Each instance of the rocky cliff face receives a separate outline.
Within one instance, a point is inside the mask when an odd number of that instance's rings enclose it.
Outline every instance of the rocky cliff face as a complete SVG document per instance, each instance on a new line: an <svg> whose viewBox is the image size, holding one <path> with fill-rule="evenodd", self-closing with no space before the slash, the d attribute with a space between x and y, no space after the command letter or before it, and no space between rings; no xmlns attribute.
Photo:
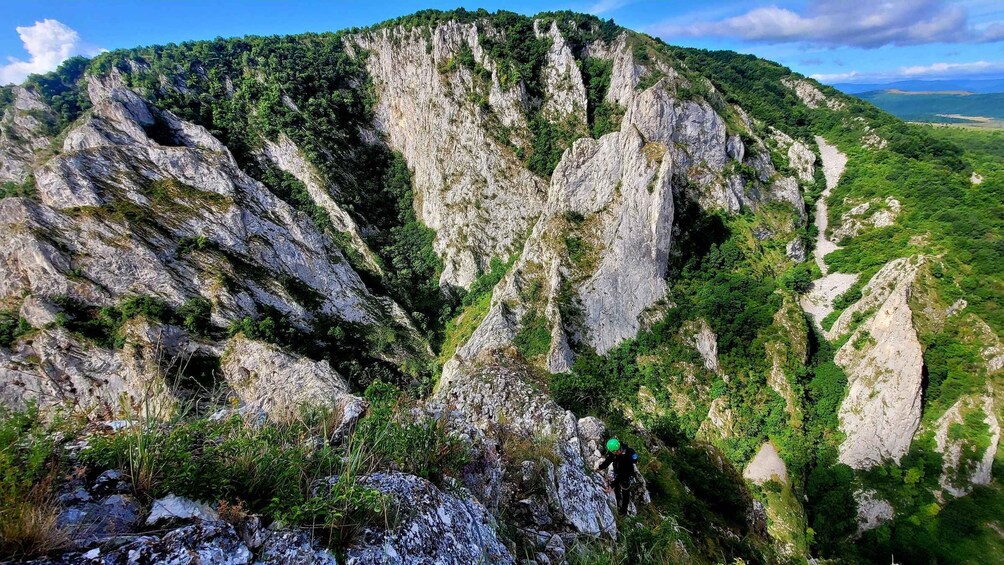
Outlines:
<svg viewBox="0 0 1004 565"><path fill-rule="evenodd" d="M376 126L387 135L388 144L402 153L413 170L418 215L423 223L437 231L436 248L446 265L441 278L442 283L468 287L491 258L511 255L543 208L547 184L526 169L516 156L490 135L488 116L495 116L503 127L512 128L515 141L528 136L523 110L523 94L519 86L505 91L499 84L499 71L480 46L477 26L453 23L436 27L427 39L419 29L385 29L353 38L360 48L367 50L367 69L373 78L377 97ZM445 75L439 70L463 50L469 50L477 63L492 73L487 85L469 69L460 65ZM470 93L487 90L487 107L471 102ZM549 97L554 112L562 109L559 98ZM551 66L553 80L558 80L562 70Z"/></svg>
<svg viewBox="0 0 1004 565"><path fill-rule="evenodd" d="M247 416L289 423L314 406L337 415L328 442L344 442L369 408L360 391L378 378L413 384L434 374L432 355L445 325L451 344L432 393L407 414L410 422L433 422L470 451L458 476L421 478L393 469L374 470L359 482L410 509L397 523L369 527L345 549L347 562L562 562L583 539L613 544L624 533L602 475L592 472L610 432L599 418L568 412L547 394L554 374L579 376L576 361L615 358L609 378L631 381L587 390L601 397L612 428L634 435L648 460L631 512L648 522L676 520L645 508L655 499L697 494L714 502L695 511L709 540L690 538L674 523L663 528L681 561L706 544L716 551L773 538L777 552L792 559L807 555L812 504L803 491L812 464L828 468L833 461L791 462L831 441L839 462L859 471L896 463L927 438L943 459L938 496L961 496L990 481L1000 437L997 377L1004 363L1000 340L978 317L966 317L964 343L972 347L987 389L968 390L936 409L925 403L931 329L967 313L964 299L945 309L925 282L933 255L898 258L859 274L832 269L825 258L871 230L896 226L912 211L894 197L844 201L832 227L828 204L857 153L839 136L828 141L800 123L782 127L739 106L740 97L649 38L550 16L532 21L532 75L497 49L508 30L496 21L464 18L314 37L365 70L334 85L367 94L366 121L338 135L405 158L412 192L395 194L434 235L428 257L442 290L424 317L395 303L391 275L420 286L408 260L428 248L386 246L388 236L416 226L375 220L359 209L358 177L331 173L349 155L313 144L285 121L240 133L221 127L223 113L282 106L302 119L337 120L347 107L291 98L255 65L171 72L145 61L92 69L82 80L90 107L59 133L56 112L33 89L16 87L0 121L0 180L17 190L0 201L0 303L5 341L0 347L0 402L9 409L74 407L96 419L112 419L141 406L165 417L193 398L192 381L206 377L236 404L213 417ZM117 548L151 559L193 551L210 560L229 550L237 563L291 556L335 559L281 529L252 540L216 516ZM848 101L788 73L772 85L806 116L818 111L863 131L862 146L875 152L892 148L860 118L848 118ZM895 518L898 509L864 484L854 483L860 533ZM773 304L756 333L729 326L760 306L735 299L769 286L760 301ZM803 192L815 186L818 162L826 186L815 205L816 239L810 244ZM717 492L697 479L712 472L737 479L730 493ZM812 379L831 358L848 384ZM817 425L819 397L829 395L835 422ZM681 452L711 463L680 462L679 477L663 465ZM482 298L450 323L465 289ZM292 196L266 169L303 186ZM215 119L199 102L221 96ZM197 90L210 76L222 77L209 93ZM136 515L134 500L109 503ZM507 272L490 272L493 258L509 264ZM541 167L541 152L555 149L553 162Z"/></svg>

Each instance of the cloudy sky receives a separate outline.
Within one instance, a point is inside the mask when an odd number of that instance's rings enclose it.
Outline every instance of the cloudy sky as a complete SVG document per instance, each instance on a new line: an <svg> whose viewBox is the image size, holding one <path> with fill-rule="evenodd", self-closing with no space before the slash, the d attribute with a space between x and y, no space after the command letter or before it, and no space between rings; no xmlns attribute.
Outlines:
<svg viewBox="0 0 1004 565"><path fill-rule="evenodd" d="M424 8L450 9L462 5L468 8L508 9L525 13L566 9L594 13L625 26L660 37L670 43L712 49L730 49L769 58L825 82L883 82L906 79L967 78L1004 78L1004 0L814 0L770 1L682 0L450 1L431 0L390 2L218 0L210 3L185 0L135 2L131 0L85 1L38 0L31 2L9 2L0 14L0 84L21 81L27 74L52 70L65 58L75 55L93 56L104 49L252 34L261 35L333 30L367 25Z"/></svg>

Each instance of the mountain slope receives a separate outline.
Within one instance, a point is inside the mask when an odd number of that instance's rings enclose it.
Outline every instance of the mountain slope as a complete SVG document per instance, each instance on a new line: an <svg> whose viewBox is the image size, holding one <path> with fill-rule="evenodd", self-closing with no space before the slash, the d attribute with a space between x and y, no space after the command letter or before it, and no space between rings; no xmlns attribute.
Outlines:
<svg viewBox="0 0 1004 565"><path fill-rule="evenodd" d="M72 406L96 418L137 417L137 405L197 406L170 417L172 434L230 433L198 420L213 402L195 385L208 381L242 408L308 437L331 432L296 428L296 402L333 409L336 451L368 443L382 462L350 487L370 497L425 492L419 510L398 527L370 523L366 535L327 538L351 560L383 551L430 551L457 562L476 558L436 545L444 531L492 548L494 560L597 558L613 547L627 559L776 562L812 555L883 561L892 553L923 561L997 546L985 523L964 522L974 535L957 537L959 505L995 508L1002 292L1000 179L986 158L751 55L677 48L596 19L564 12L535 15L459 11L418 13L366 29L329 34L221 40L111 52L5 90L0 166L4 274L0 390L9 408ZM589 471L612 433L639 451L642 477L635 519L616 519L600 475ZM188 496L247 503L276 525L309 519L326 498L310 483L286 492L305 506L290 507L213 486L207 491L162 477L139 496L165 495L166 484ZM111 443L89 462L130 461ZM204 468L224 467L217 452L196 450ZM823 274L851 282L827 292ZM823 310L799 308L826 292ZM327 474L349 472L324 459Z"/></svg>

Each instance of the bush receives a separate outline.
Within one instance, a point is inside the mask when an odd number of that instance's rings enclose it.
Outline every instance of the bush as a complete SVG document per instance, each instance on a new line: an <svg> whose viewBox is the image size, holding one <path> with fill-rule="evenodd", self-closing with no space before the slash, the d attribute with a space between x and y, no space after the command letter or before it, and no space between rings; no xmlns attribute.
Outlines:
<svg viewBox="0 0 1004 565"><path fill-rule="evenodd" d="M56 456L52 430L43 425L34 406L23 412L9 412L0 409L0 554L8 558L24 558L62 547L67 541L56 526L59 509L54 490L61 468Z"/></svg>
<svg viewBox="0 0 1004 565"><path fill-rule="evenodd" d="M208 335L211 328L211 317L212 305L210 301L200 296L188 299L184 302L178 313L182 320L182 324L191 334L202 336Z"/></svg>

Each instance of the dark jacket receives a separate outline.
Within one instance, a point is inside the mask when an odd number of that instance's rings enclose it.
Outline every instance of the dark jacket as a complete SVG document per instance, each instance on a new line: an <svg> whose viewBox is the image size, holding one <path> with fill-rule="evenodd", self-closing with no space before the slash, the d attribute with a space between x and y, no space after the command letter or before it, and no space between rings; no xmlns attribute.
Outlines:
<svg viewBox="0 0 1004 565"><path fill-rule="evenodd" d="M621 453L609 453L599 466L600 471L605 469L612 464L614 473L614 482L627 482L634 476L635 470L635 464L638 459L637 453L625 444L622 443Z"/></svg>

